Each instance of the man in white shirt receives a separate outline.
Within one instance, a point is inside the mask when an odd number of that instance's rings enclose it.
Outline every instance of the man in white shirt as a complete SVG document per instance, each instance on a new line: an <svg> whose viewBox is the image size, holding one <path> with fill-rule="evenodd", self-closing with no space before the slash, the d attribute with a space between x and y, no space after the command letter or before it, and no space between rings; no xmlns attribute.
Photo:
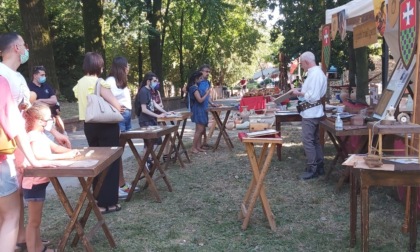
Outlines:
<svg viewBox="0 0 420 252"><path fill-rule="evenodd" d="M302 104L303 110L299 113L302 117L302 140L307 161L306 171L299 178L304 180L311 179L324 174L324 157L322 148L319 137L319 123L322 119L324 115L323 106L320 100L325 95L327 86L327 80L326 76L320 67L316 65L315 57L312 52L305 52L300 57L301 67L308 73L301 90L297 88L293 89L293 94L296 95Z"/></svg>
<svg viewBox="0 0 420 252"><path fill-rule="evenodd" d="M30 104L29 100L30 92L25 79L17 70L20 65L26 63L29 58L29 51L22 37L16 33L12 32L0 34L0 53L2 57L2 62L0 62L0 75L4 76L8 80L13 98L21 110L26 109ZM60 133L54 128L50 131L58 143L68 148L72 148L68 137Z"/></svg>

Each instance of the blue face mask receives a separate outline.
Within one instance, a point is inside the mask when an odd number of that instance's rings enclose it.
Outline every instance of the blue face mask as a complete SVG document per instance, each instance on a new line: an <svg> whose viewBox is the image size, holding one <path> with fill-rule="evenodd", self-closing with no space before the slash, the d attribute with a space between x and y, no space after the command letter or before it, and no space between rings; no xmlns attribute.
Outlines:
<svg viewBox="0 0 420 252"><path fill-rule="evenodd" d="M46 82L46 76L41 76L40 78L39 76L38 82L41 84Z"/></svg>
<svg viewBox="0 0 420 252"><path fill-rule="evenodd" d="M160 83L156 82L151 82L151 87L152 89L156 89L156 86Z"/></svg>
<svg viewBox="0 0 420 252"><path fill-rule="evenodd" d="M155 91L159 90L160 86L160 85L159 81L156 86L155 84L154 90L157 90Z"/></svg>
<svg viewBox="0 0 420 252"><path fill-rule="evenodd" d="M298 98L297 96L298 100L302 102L306 100L305 99L303 96L298 96Z"/></svg>
<svg viewBox="0 0 420 252"><path fill-rule="evenodd" d="M20 55L20 59L21 63L22 64L26 63L29 59L29 50L27 49L25 49L25 53L22 55Z"/></svg>

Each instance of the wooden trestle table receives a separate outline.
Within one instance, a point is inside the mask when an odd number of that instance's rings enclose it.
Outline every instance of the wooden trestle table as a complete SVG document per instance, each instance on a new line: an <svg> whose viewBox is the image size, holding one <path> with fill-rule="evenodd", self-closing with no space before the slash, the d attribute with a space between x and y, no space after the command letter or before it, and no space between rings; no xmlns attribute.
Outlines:
<svg viewBox="0 0 420 252"><path fill-rule="evenodd" d="M209 107L208 110L212 114L215 121L216 122L219 129L219 133L216 142L214 146L213 151L216 151L219 145L222 135L230 151L234 148L233 144L227 132L226 133L226 128L225 126L228 120L231 110L235 109L235 107L233 106L222 106L218 107ZM220 113L225 110L225 117L223 121L223 123L220 118Z"/></svg>

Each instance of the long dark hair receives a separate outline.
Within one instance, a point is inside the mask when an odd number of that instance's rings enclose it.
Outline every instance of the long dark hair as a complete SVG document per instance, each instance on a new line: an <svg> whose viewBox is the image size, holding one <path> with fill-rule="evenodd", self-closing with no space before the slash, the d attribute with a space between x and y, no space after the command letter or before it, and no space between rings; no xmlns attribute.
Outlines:
<svg viewBox="0 0 420 252"><path fill-rule="evenodd" d="M187 87L187 92L189 92L189 88L194 85L195 85L195 80L203 75L203 73L199 71L196 71L189 77Z"/></svg>
<svg viewBox="0 0 420 252"><path fill-rule="evenodd" d="M149 72L145 74L143 79L139 88L140 88L146 85L148 80L152 80L154 76L155 77L157 78L156 74L152 72Z"/></svg>
<svg viewBox="0 0 420 252"><path fill-rule="evenodd" d="M128 62L126 58L121 56L119 56L114 58L111 67L109 76L111 76L115 78L116 79L116 83L118 88L123 89L128 86L127 85L127 81L128 83L126 70L128 67Z"/></svg>

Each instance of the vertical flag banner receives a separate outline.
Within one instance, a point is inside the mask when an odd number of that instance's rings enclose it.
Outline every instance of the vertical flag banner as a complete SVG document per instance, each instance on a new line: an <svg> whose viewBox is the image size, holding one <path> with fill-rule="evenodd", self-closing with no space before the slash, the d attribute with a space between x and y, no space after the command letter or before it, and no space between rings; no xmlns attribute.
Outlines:
<svg viewBox="0 0 420 252"><path fill-rule="evenodd" d="M330 59L331 40L330 35L330 25L324 25L322 29L323 38L322 41L322 56L323 62L326 68L327 70L329 65Z"/></svg>
<svg viewBox="0 0 420 252"><path fill-rule="evenodd" d="M334 40L338 31L338 17L337 13L332 15L331 28L331 39Z"/></svg>
<svg viewBox="0 0 420 252"><path fill-rule="evenodd" d="M387 22L388 22L390 27L393 28L396 24L398 20L399 16L399 6L400 8L399 0L388 0L387 11L387 18L388 16Z"/></svg>
<svg viewBox="0 0 420 252"><path fill-rule="evenodd" d="M344 8L342 11L338 12L338 30L342 41L344 41L344 40L346 36L346 16Z"/></svg>
<svg viewBox="0 0 420 252"><path fill-rule="evenodd" d="M387 16L386 18L386 12L385 1L383 0L375 0L373 1L374 13L376 22L376 26L378 31L382 37L385 31L386 23Z"/></svg>
<svg viewBox="0 0 420 252"><path fill-rule="evenodd" d="M399 48L402 62L405 68L408 69L415 54L416 45L417 37L417 0L405 0L400 2L399 27Z"/></svg>

